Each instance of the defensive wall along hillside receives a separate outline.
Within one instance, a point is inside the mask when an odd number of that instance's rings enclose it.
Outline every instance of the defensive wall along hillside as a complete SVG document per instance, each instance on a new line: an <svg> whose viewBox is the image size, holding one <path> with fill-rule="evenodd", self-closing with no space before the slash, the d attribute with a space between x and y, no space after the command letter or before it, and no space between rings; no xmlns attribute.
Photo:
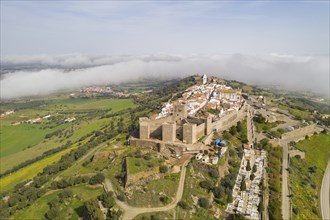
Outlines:
<svg viewBox="0 0 330 220"><path fill-rule="evenodd" d="M232 111L226 115L222 117L217 121L213 122L212 127L215 130L219 131L223 131L228 129L236 123L244 118L247 114L246 109L247 109L247 105L245 102L244 105L237 111Z"/></svg>
<svg viewBox="0 0 330 220"><path fill-rule="evenodd" d="M317 129L316 124L312 124L289 132L282 134L282 139L286 140L289 139L294 139L299 138L297 139L304 137L306 135L313 134Z"/></svg>

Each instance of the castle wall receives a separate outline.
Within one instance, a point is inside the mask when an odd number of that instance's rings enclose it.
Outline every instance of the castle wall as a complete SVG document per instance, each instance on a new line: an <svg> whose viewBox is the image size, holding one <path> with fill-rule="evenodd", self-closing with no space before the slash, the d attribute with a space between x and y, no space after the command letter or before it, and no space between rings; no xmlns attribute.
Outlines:
<svg viewBox="0 0 330 220"><path fill-rule="evenodd" d="M219 119L219 120L213 123L212 124L212 129L216 129L217 131L221 131L229 129L229 128L240 120L242 120L246 115L246 111L245 113L246 107L246 103L244 103L244 104L239 111L233 111Z"/></svg>
<svg viewBox="0 0 330 220"><path fill-rule="evenodd" d="M163 118L158 119L154 120L151 120L147 118L140 118L139 126L140 130L140 139L147 139L151 138L160 139L162 138L162 124L168 121L172 121L172 117L165 117Z"/></svg>
<svg viewBox="0 0 330 220"><path fill-rule="evenodd" d="M315 124L311 124L311 125L294 130L293 131L282 134L282 139L291 139L304 137L305 135L312 134L315 130L316 132L316 126Z"/></svg>
<svg viewBox="0 0 330 220"><path fill-rule="evenodd" d="M149 148L153 150L158 151L159 149L159 145L161 145L157 142L153 140L147 140L135 139L131 139L130 138L129 143L131 146L136 146Z"/></svg>
<svg viewBox="0 0 330 220"><path fill-rule="evenodd" d="M141 123L139 124L140 138L143 139L149 139L150 137L150 127L149 123Z"/></svg>
<svg viewBox="0 0 330 220"><path fill-rule="evenodd" d="M199 125L205 122L204 121L204 120L200 118L189 117L185 120L192 124L196 124Z"/></svg>

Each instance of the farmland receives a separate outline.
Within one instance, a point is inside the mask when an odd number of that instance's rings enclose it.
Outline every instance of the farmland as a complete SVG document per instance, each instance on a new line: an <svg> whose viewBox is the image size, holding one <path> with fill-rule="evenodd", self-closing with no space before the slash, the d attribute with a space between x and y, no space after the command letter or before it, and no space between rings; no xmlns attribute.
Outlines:
<svg viewBox="0 0 330 220"><path fill-rule="evenodd" d="M110 113L115 113L124 109L137 107L131 99L82 99L80 98L74 99L68 98L52 99L34 103L34 105L29 106L18 103L16 112L1 119L1 124L0 143L1 173L17 165L21 162L32 159L37 156L41 155L46 151L62 145L68 141L76 141L86 134L99 129L106 124L110 122L109 118L102 119L97 117L99 111L103 110ZM24 123L16 125L11 125L14 123L23 122L32 118L42 117L40 116L51 115L52 117L44 120L40 123L32 124ZM65 118L74 117L78 120L70 124L63 122ZM14 107L12 103L8 104L5 103L3 109ZM46 135L57 133L50 138L45 138ZM83 117L89 115L90 120L86 121Z"/></svg>

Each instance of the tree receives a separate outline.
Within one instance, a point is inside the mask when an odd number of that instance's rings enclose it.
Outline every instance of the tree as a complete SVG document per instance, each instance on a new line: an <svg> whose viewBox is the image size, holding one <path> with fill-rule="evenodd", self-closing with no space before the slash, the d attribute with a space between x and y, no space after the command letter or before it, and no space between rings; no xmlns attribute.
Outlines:
<svg viewBox="0 0 330 220"><path fill-rule="evenodd" d="M231 135L235 135L237 132L236 127L234 126L232 126L229 131L229 132Z"/></svg>
<svg viewBox="0 0 330 220"><path fill-rule="evenodd" d="M207 191L211 191L212 190L214 186L212 182L208 180L204 180L202 181L201 181L199 185L201 186L199 187L201 187L207 190Z"/></svg>
<svg viewBox="0 0 330 220"><path fill-rule="evenodd" d="M205 209L208 209L210 207L210 203L209 203L208 199L207 199L203 197L201 197L200 199L199 197L198 203L200 206L201 207Z"/></svg>
<svg viewBox="0 0 330 220"><path fill-rule="evenodd" d="M248 160L247 163L246 170L249 171L251 170L250 160Z"/></svg>
<svg viewBox="0 0 330 220"><path fill-rule="evenodd" d="M178 202L178 206L183 209L188 210L190 209L189 205L184 201L182 200Z"/></svg>
<svg viewBox="0 0 330 220"><path fill-rule="evenodd" d="M211 176L210 177L217 179L219 176L219 174L217 170L216 169L212 169L207 173Z"/></svg>
<svg viewBox="0 0 330 220"><path fill-rule="evenodd" d="M124 194L120 194L116 197L121 201L125 201L125 195Z"/></svg>
<svg viewBox="0 0 330 220"><path fill-rule="evenodd" d="M60 201L64 201L65 199L70 198L73 196L73 192L72 191L68 189L64 189L61 193L58 194L60 195L58 195L60 199Z"/></svg>
<svg viewBox="0 0 330 220"><path fill-rule="evenodd" d="M101 184L105 179L105 177L103 173L99 173L94 176L92 177L91 178L89 182L91 185Z"/></svg>
<svg viewBox="0 0 330 220"><path fill-rule="evenodd" d="M224 196L225 195L225 191L223 187L221 186L217 186L219 187L214 187L212 190L213 193L215 198L220 198Z"/></svg>
<svg viewBox="0 0 330 220"><path fill-rule="evenodd" d="M240 189L241 191L245 191L246 189L246 183L244 177L243 180L242 180Z"/></svg>
<svg viewBox="0 0 330 220"><path fill-rule="evenodd" d="M168 171L168 167L165 165L161 165L159 168L160 173L166 173Z"/></svg>
<svg viewBox="0 0 330 220"><path fill-rule="evenodd" d="M102 212L99 207L98 200L96 199L91 199L85 203L86 211L87 209L87 214L90 220L100 220L104 219L103 213Z"/></svg>
<svg viewBox="0 0 330 220"><path fill-rule="evenodd" d="M242 130L242 125L241 121L238 121L236 128L237 132L243 131Z"/></svg>
<svg viewBox="0 0 330 220"><path fill-rule="evenodd" d="M104 192L103 194L98 197L98 199L102 201L102 203L104 206L104 207L108 208L112 208L115 204L115 202L113 196L113 192Z"/></svg>
<svg viewBox="0 0 330 220"><path fill-rule="evenodd" d="M170 199L170 198L166 196L162 196L161 195L160 200L163 204L165 204L169 203Z"/></svg>
<svg viewBox="0 0 330 220"><path fill-rule="evenodd" d="M228 216L228 220L245 220L244 216L240 214L231 214Z"/></svg>
<svg viewBox="0 0 330 220"><path fill-rule="evenodd" d="M252 170L254 174L257 170L257 168L256 164L254 164Z"/></svg>
<svg viewBox="0 0 330 220"><path fill-rule="evenodd" d="M60 216L60 208L56 205L57 206L52 206L49 211L47 211L45 215L46 215L46 218L51 220L56 219L61 219Z"/></svg>

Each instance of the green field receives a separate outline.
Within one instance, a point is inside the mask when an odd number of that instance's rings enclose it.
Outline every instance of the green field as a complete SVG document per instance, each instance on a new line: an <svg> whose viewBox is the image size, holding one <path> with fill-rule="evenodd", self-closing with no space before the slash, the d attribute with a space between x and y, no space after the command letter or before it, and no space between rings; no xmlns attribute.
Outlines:
<svg viewBox="0 0 330 220"><path fill-rule="evenodd" d="M99 187L95 188L87 185L81 185L79 186L71 187L67 188L73 191L74 197L67 203L61 205L61 212L59 215L64 219L68 219L68 214L70 212L69 219L81 219L83 215L84 209L84 202L92 198L95 198L103 192L103 189ZM49 209L48 203L53 199L57 197L57 195L63 190L58 190L44 196L40 198L31 206L21 211L14 215L14 219L46 219L45 214Z"/></svg>
<svg viewBox="0 0 330 220"><path fill-rule="evenodd" d="M52 155L34 163L19 170L9 175L5 176L0 179L0 192L2 192L12 188L17 184L26 180L32 179L35 176L40 172L48 165L52 164L58 161L65 154L78 147L77 145L73 145L73 146L62 151Z"/></svg>
<svg viewBox="0 0 330 220"><path fill-rule="evenodd" d="M329 145L330 141L330 135L323 134L321 133L310 137L309 140L304 140L297 143L297 148L305 152L305 159L292 158L290 165L290 173L289 178L293 196L292 200L293 206L293 216L297 219L321 219L319 200L319 194L324 172L326 168L330 153Z"/></svg>
<svg viewBox="0 0 330 220"><path fill-rule="evenodd" d="M49 101L46 105L43 106L39 109L48 111L58 110L65 111L80 111L99 110L103 110L110 109L111 108L113 112L119 111L128 108L132 108L137 106L133 103L132 99L119 99L99 98L95 99L89 98L91 99L77 98L60 98L62 99L57 99Z"/></svg>
<svg viewBox="0 0 330 220"><path fill-rule="evenodd" d="M55 127L51 129L41 129L42 124L21 124L15 126L9 125L1 126L0 141L0 158L2 158L14 154L27 148L30 148L42 141L47 133L50 133L56 130L65 128L69 126L68 124L63 124Z"/></svg>

